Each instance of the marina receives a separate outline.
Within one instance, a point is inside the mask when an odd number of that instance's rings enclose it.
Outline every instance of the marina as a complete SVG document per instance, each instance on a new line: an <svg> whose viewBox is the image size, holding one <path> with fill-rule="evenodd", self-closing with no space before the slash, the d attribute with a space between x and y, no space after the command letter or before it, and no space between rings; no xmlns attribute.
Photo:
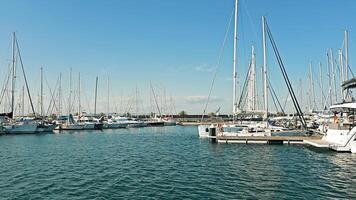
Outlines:
<svg viewBox="0 0 356 200"><path fill-rule="evenodd" d="M30 0L22 2L16 0L0 2L0 159L0 200L19 199L356 199L356 82L354 62L356 50L355 12L356 2L331 0L301 1L218 0L142 1L51 1Z"/></svg>

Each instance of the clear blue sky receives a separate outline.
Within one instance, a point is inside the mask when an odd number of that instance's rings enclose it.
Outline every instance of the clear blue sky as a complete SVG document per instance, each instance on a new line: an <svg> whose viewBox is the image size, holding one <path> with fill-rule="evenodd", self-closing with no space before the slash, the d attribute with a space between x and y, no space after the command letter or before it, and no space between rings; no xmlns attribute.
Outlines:
<svg viewBox="0 0 356 200"><path fill-rule="evenodd" d="M188 113L201 113L208 91L228 20L233 8L234 0L70 0L66 1L48 0L1 0L0 5L0 71L5 72L11 53L11 32L16 31L33 95L37 93L39 86L39 68L44 66L45 76L53 88L60 72L63 72L64 80L68 81L69 69L73 68L76 85L77 73L81 72L84 93L82 97L90 107L94 94L95 75L99 75L101 103L105 102L107 74L110 74L112 107L117 104L121 96L130 96L137 84L145 108L145 112L149 112L149 86L150 82L162 93L164 87L168 96L172 95L175 102L177 111L185 109ZM325 64L327 48L340 48L343 38L343 29L350 29L350 61L352 66L355 51L356 0L240 0L239 17L239 25L238 70L240 78L244 78L250 53L250 45L255 44L257 53L257 65L261 67L261 15L266 16L289 73L294 81L305 77L308 63L321 61ZM218 77L213 93L213 102L209 107L209 111L213 111L222 105L222 111L227 112L231 111L232 32L230 31ZM272 82L283 98L287 95L279 72L269 47L269 71ZM46 98L49 99L49 93L46 88ZM62 87L69 88L66 82ZM99 108L104 111L104 105Z"/></svg>

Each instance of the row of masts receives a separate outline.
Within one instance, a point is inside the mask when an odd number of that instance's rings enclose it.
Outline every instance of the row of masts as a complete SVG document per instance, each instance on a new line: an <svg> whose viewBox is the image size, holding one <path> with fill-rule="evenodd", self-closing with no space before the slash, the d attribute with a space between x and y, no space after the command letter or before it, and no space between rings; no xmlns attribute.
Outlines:
<svg viewBox="0 0 356 200"><path fill-rule="evenodd" d="M334 58L333 52L332 48L327 50L326 62L327 70L323 70L323 66L321 60L318 64L320 76L318 80L314 78L313 71L314 68L312 62L309 63L309 69L307 75L307 80L308 88L306 89L307 97L307 110L311 112L318 110L323 111L331 105L341 102L349 101L351 97L350 91L341 89L342 83L350 79L350 75L352 72L349 63L349 34L348 30L345 30L342 46L338 51L338 59ZM238 24L238 0L235 0L234 20L233 71L233 93L232 97L233 105L233 112L234 116L238 114L242 111L247 112L263 111L263 118L267 119L269 111L269 93L271 92L275 93L269 82L267 67L266 18L262 16L262 45L263 53L262 78L263 101L262 108L258 108L258 95L256 84L257 80L256 75L256 55L254 45L251 49L251 60L249 63L249 69L247 73L247 88L243 88L247 90L246 105L242 108L237 97L238 80L237 71ZM302 80L300 80L300 89L299 100L303 102L303 89ZM317 104L316 91L320 91L320 102ZM324 87L324 81L326 75L328 79L328 86ZM291 94L289 94L285 101L286 103ZM271 98L277 98L273 94L272 94ZM276 104L274 99L272 103ZM326 88L328 92L324 92ZM244 93L241 90L241 95ZM317 81L317 87L315 84ZM284 113L283 108L281 109ZM242 95L240 99L241 102Z"/></svg>

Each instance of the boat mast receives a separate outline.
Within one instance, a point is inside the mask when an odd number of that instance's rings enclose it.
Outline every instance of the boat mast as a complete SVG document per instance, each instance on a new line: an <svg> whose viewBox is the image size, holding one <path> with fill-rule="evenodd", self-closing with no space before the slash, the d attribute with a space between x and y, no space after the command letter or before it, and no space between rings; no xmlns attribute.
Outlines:
<svg viewBox="0 0 356 200"><path fill-rule="evenodd" d="M235 14L234 29L234 41L233 60L233 120L235 119L235 115L238 109L237 106L237 29L238 21L237 23L238 17L238 0L235 0Z"/></svg>
<svg viewBox="0 0 356 200"><path fill-rule="evenodd" d="M266 29L265 25L266 25L265 17L263 15L262 18L262 28L263 46L263 72L264 90L264 107L265 111L264 118L267 119L268 115L268 91L267 74L267 66L266 49Z"/></svg>
<svg viewBox="0 0 356 200"><path fill-rule="evenodd" d="M341 86L344 81L345 81L344 77L345 73L344 70L343 57L342 59L343 55L342 49L339 49L339 56L340 72L341 70L340 77L340 84ZM343 94L345 94L343 90L341 88L340 92L341 90L341 98L342 98L341 100L343 101L345 97L345 95Z"/></svg>
<svg viewBox="0 0 356 200"><path fill-rule="evenodd" d="M98 79L98 75L96 78L95 93L94 108L94 115L96 115L97 101L97 93Z"/></svg>
<svg viewBox="0 0 356 200"><path fill-rule="evenodd" d="M15 37L15 32L13 32L12 50L12 82L11 99L11 108L12 118L14 118L14 103L15 99L14 95L15 91L15 83L16 75L15 54L16 47L15 45L16 35Z"/></svg>
<svg viewBox="0 0 356 200"><path fill-rule="evenodd" d="M312 111L314 110L316 105L315 96L314 82L313 79L312 64L310 61L310 74L311 90L311 97L313 98L311 104L312 102L312 107L311 105Z"/></svg>
<svg viewBox="0 0 356 200"><path fill-rule="evenodd" d="M153 95L156 106L159 113L160 118L162 116L161 111L158 104L155 92L152 86L152 84L149 86L151 86L152 94Z"/></svg>
<svg viewBox="0 0 356 200"><path fill-rule="evenodd" d="M345 78L344 82L345 81L349 80L349 72L348 74L349 68L349 55L348 38L348 30L345 30L344 36L345 38L345 42L344 40L345 44L344 46L345 50ZM344 92L344 98L347 99L347 97L349 94L349 89L346 89Z"/></svg>
<svg viewBox="0 0 356 200"><path fill-rule="evenodd" d="M345 38L345 47L344 45L345 51L345 81L349 79L348 73L349 63L349 56L348 41L348 30L345 30L345 34L344 32Z"/></svg>
<svg viewBox="0 0 356 200"><path fill-rule="evenodd" d="M62 88L61 83L62 79L62 75L60 72L59 81L59 92L58 97L59 95L58 102L59 100L58 105L59 103L58 107L59 106L58 112L59 111L58 115L61 115L62 111L60 110L62 109L61 105L62 101L61 103Z"/></svg>
<svg viewBox="0 0 356 200"><path fill-rule="evenodd" d="M250 101L249 99L250 104L248 109L251 111L255 111L256 109L256 61L255 56L256 58L254 46L252 46L251 53L251 68L249 76L249 93Z"/></svg>
<svg viewBox="0 0 356 200"><path fill-rule="evenodd" d="M40 70L41 86L40 90L41 94L40 99L40 114L42 118L43 116L43 67L41 67Z"/></svg>
<svg viewBox="0 0 356 200"><path fill-rule="evenodd" d="M81 115L81 84L80 73L79 71L78 78L78 120Z"/></svg>
<svg viewBox="0 0 356 200"><path fill-rule="evenodd" d="M321 90L320 94L321 102L321 111L325 110L324 109L324 105L323 90L323 86L322 71L322 64L320 61L319 63L320 79L320 84Z"/></svg>
<svg viewBox="0 0 356 200"><path fill-rule="evenodd" d="M110 82L110 78L108 74L107 83L107 118L109 115L109 111L110 107L109 109L110 102L110 98L109 94L110 96L109 90Z"/></svg>
<svg viewBox="0 0 356 200"><path fill-rule="evenodd" d="M68 117L71 113L71 110L72 106L71 108L72 104L71 106L72 102L71 103L72 99L71 98L72 94L72 68L70 68L70 86L69 90L70 88L69 92L70 90L69 94L69 98L68 111ZM69 121L69 116L68 119Z"/></svg>
<svg viewBox="0 0 356 200"><path fill-rule="evenodd" d="M327 60L328 76L329 80L328 81L328 92L330 104L328 105L332 105L332 73L330 65L330 61L329 52L327 52Z"/></svg>
<svg viewBox="0 0 356 200"><path fill-rule="evenodd" d="M331 65L332 77L333 95L331 96L335 96L335 98L333 102L332 103L332 104L336 103L338 98L337 95L336 77L335 72L336 69L334 65L333 51L334 50L330 49L330 57Z"/></svg>

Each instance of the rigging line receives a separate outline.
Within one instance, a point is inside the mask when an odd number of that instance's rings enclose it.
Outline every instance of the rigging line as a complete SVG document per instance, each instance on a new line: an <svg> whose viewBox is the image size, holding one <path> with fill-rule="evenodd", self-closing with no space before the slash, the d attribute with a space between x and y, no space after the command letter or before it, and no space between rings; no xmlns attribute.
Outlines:
<svg viewBox="0 0 356 200"><path fill-rule="evenodd" d="M315 81L318 83L319 88L321 91L322 95L322 96L324 100L328 107L327 98L327 96L326 98L324 91L321 90L322 89L321 86L320 80ZM323 105L322 105L323 107L325 106Z"/></svg>
<svg viewBox="0 0 356 200"><path fill-rule="evenodd" d="M17 51L19 57L22 70L24 78L27 91L29 98L32 111L35 116L35 111L32 100L28 84L25 72L23 63L19 47L18 42L16 37L15 39L16 43Z"/></svg>
<svg viewBox="0 0 356 200"><path fill-rule="evenodd" d="M53 103L53 107L55 107L58 113L58 109L59 110L56 105L54 95L56 94L52 93L52 92L51 88L46 77L45 76L45 80L50 93L51 99L51 100L48 107L46 114L47 116L49 115L49 111L52 106L52 101ZM56 89L59 82L59 80L58 78L55 86ZM53 112L53 109L52 110Z"/></svg>
<svg viewBox="0 0 356 200"><path fill-rule="evenodd" d="M256 27L254 22L253 21L249 11L247 7L248 6L241 6L244 8L247 15L250 23L251 25L251 29L254 34L256 41L258 37L257 38L257 33L255 29L252 28L255 27ZM247 4L243 4L241 5L245 5Z"/></svg>
<svg viewBox="0 0 356 200"><path fill-rule="evenodd" d="M350 65L350 63L347 67L349 71L350 71L353 78L355 77ZM342 57L345 61L346 59L346 58L343 54Z"/></svg>
<svg viewBox="0 0 356 200"><path fill-rule="evenodd" d="M11 68L8 72L7 79L5 79L5 83L3 85L4 87L2 88L0 102L0 106L2 103L3 99L6 92L6 88L8 88L8 84L10 79L11 71L12 70Z"/></svg>
<svg viewBox="0 0 356 200"><path fill-rule="evenodd" d="M283 107L282 107L278 97L276 94L276 93L273 87L272 86L272 85L268 76L267 75L267 79L271 94L272 94L272 97L274 94L274 98L275 97L278 104L280 108L282 113L285 114ZM277 110L278 112L278 109Z"/></svg>
<svg viewBox="0 0 356 200"><path fill-rule="evenodd" d="M247 74L246 75L243 87L241 93L241 95L239 99L238 107L240 108L242 102L242 97L243 99L246 93L246 97L247 96L246 92L247 94L246 89L248 84L249 76L251 68L251 63L250 63Z"/></svg>
<svg viewBox="0 0 356 200"><path fill-rule="evenodd" d="M231 25L232 20L234 15L234 8L231 13L230 17L226 30L224 37L223 42L221 46L219 54L218 59L214 73L213 78L213 79L210 86L209 93L206 104L205 104L202 117L201 120L202 122L204 119L204 118L208 105L210 101L212 91L214 87L215 81L217 76L218 70L220 67L221 62L223 53L225 48L226 40L227 42L228 35Z"/></svg>
<svg viewBox="0 0 356 200"><path fill-rule="evenodd" d="M289 92L287 96L285 99L283 107L283 110L285 110L287 105L288 100L290 96Z"/></svg>
<svg viewBox="0 0 356 200"><path fill-rule="evenodd" d="M278 107L275 100L275 96L273 95L271 95L272 99L272 100L277 111L277 114L279 112ZM268 87L269 90L272 94L271 88L272 87ZM270 86L270 85L269 84L269 86Z"/></svg>
<svg viewBox="0 0 356 200"><path fill-rule="evenodd" d="M288 89L291 95L293 102L298 114L298 116L303 126L303 128L306 128L306 123L302 112L298 102L297 103L296 97L293 90L291 86L291 84L285 69L281 58L278 50L275 43L268 25L266 21L266 27L268 35L278 62L283 76Z"/></svg>

